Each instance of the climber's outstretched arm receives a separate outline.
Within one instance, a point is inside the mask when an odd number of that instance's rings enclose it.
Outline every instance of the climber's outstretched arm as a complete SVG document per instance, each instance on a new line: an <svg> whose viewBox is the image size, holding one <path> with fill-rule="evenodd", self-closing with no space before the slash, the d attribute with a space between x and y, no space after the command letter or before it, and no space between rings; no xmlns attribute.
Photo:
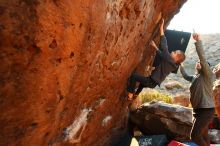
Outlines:
<svg viewBox="0 0 220 146"><path fill-rule="evenodd" d="M162 18L160 26L160 36L163 36L164 34L164 18Z"/></svg>
<svg viewBox="0 0 220 146"><path fill-rule="evenodd" d="M194 78L194 76L188 75L185 70L182 64L180 66L180 71L184 79L190 82L192 82Z"/></svg>

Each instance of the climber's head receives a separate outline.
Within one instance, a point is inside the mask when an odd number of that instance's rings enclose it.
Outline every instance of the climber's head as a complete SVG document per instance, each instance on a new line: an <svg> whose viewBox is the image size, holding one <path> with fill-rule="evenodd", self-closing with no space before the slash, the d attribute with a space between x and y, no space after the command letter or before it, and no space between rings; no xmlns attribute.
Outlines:
<svg viewBox="0 0 220 146"><path fill-rule="evenodd" d="M180 50L175 50L177 51L173 51L171 54L171 56L175 62L175 63L180 64L185 60L185 56L184 52Z"/></svg>

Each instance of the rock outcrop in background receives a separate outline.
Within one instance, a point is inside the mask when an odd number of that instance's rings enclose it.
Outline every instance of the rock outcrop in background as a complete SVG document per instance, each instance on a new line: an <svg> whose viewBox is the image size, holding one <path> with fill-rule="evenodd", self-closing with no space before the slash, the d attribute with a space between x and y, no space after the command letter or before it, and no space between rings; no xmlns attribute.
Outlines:
<svg viewBox="0 0 220 146"><path fill-rule="evenodd" d="M1 61L0 73L0 145L15 145L24 146L33 145L37 146L54 145L109 145L113 138L116 141L126 131L127 113L126 103L124 99L127 79L133 70L137 67L142 70L147 66L151 65L154 54L146 44L152 39L156 39L158 24L163 16L167 24L178 11L186 0L173 1L167 0L162 1L158 0L121 0L117 1L111 0L90 0L84 1L74 0L50 0L46 1L40 0L4 0L0 2L0 63Z"/></svg>

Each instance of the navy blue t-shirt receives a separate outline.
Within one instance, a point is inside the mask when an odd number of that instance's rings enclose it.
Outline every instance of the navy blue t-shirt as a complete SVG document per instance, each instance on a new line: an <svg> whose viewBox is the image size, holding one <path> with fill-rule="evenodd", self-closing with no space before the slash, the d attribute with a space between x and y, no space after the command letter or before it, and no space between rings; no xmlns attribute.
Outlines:
<svg viewBox="0 0 220 146"><path fill-rule="evenodd" d="M160 58L160 63L155 66L155 68L152 72L151 77L159 86L163 80L164 81L167 76L173 71L177 70L178 68L178 63L177 65L171 57L171 54L169 53L168 48L166 37L163 35L162 37L161 35L160 44L160 50L157 51L157 54Z"/></svg>

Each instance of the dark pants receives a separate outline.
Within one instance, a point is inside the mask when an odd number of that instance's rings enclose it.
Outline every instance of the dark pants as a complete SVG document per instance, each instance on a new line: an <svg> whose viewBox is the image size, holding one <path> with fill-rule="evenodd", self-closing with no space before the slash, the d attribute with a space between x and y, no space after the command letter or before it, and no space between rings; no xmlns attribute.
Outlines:
<svg viewBox="0 0 220 146"><path fill-rule="evenodd" d="M150 77L145 77L136 73L133 73L129 79L129 84L127 90L129 91L127 92L134 93L137 95L141 92L144 87L153 88L157 86L157 83ZM138 82L140 83L138 88L136 92L135 91L136 83Z"/></svg>
<svg viewBox="0 0 220 146"><path fill-rule="evenodd" d="M209 124L212 120L214 116L214 112L215 112L214 108L206 108L208 109L202 108L204 109L198 109L194 110L195 114L194 115L195 118L193 122L193 125L191 133L191 137L192 141L193 141L199 146L210 146L210 141L208 133L208 126Z"/></svg>

